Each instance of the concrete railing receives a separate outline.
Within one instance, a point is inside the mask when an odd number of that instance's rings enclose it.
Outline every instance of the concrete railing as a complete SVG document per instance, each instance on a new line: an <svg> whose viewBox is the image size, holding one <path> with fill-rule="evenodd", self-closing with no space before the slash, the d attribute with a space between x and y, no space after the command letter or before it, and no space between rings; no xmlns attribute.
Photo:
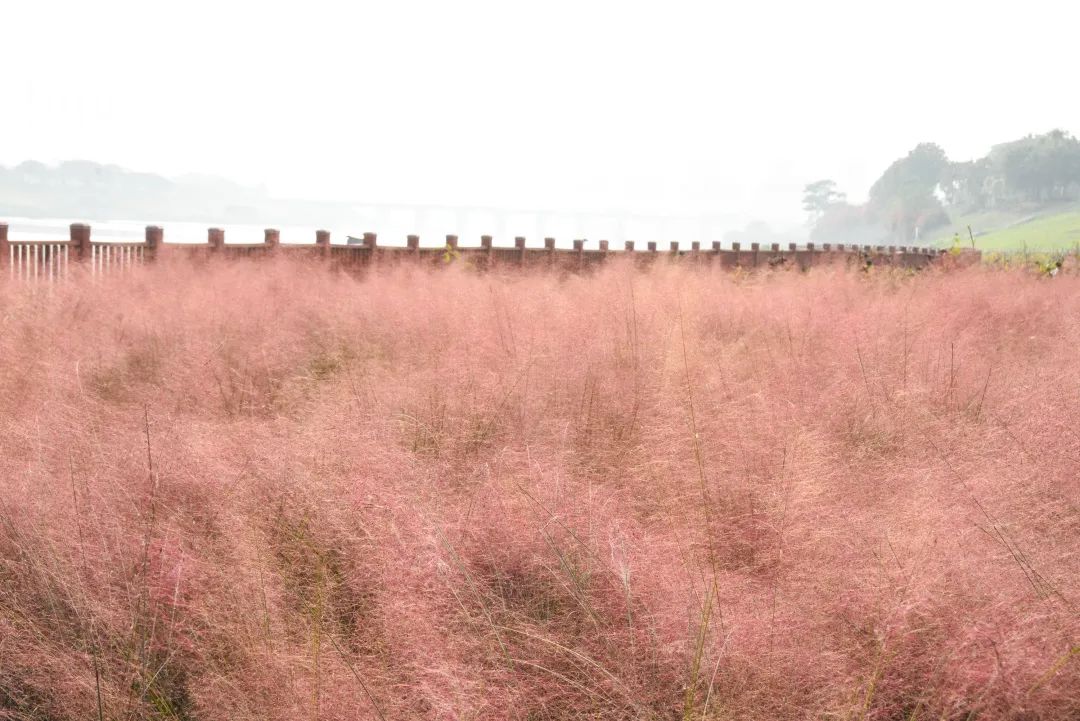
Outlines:
<svg viewBox="0 0 1080 721"><path fill-rule="evenodd" d="M525 267L581 271L616 257L630 258L643 265L664 259L729 268L805 268L841 264L921 268L946 256L945 251L926 247L790 244L784 249L777 243L764 248L755 242L744 248L739 242L724 250L718 240L705 249L696 241L685 247L673 242L669 250L659 251L655 242L648 242L643 249L633 241L626 241L622 250L611 249L607 240L600 240L597 248L585 248L585 240L574 240L571 248L557 248L554 238L545 238L541 247L527 246L525 237L517 237L512 247L494 245L492 236L481 236L479 246L462 247L456 235L446 235L443 247L421 247L417 235L408 235L404 246L380 245L374 232L347 244L332 244L329 231L317 230L312 244L281 243L279 230L265 229L263 243L226 244L224 229L209 228L206 243L164 243L164 230L158 226L147 226L144 241L122 243L92 240L89 224L71 224L69 238L61 240L9 240L7 225L0 223L0 263L10 278L49 281L68 277L76 267L84 267L94 276L114 275L169 256L208 258L265 258L283 254L289 257L306 257L345 269L359 269L374 265L408 262L438 264L462 262L481 269Z"/></svg>

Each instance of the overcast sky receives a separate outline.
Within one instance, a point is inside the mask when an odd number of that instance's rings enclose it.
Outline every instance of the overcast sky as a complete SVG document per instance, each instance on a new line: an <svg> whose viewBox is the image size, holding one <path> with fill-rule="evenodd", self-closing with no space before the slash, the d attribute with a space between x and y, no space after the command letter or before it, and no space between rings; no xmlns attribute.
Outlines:
<svg viewBox="0 0 1080 721"><path fill-rule="evenodd" d="M464 204L691 214L720 213L798 223L800 187L808 181L831 176L857 200L888 163L921 141L938 141L954 160L981 155L995 142L1058 127L1080 134L1078 11L1076 2L856 1L687 3L577 2L315 2L4 0L0 46L0 161L87 159L171 175L198 171L265 185L276 195L314 199Z"/></svg>

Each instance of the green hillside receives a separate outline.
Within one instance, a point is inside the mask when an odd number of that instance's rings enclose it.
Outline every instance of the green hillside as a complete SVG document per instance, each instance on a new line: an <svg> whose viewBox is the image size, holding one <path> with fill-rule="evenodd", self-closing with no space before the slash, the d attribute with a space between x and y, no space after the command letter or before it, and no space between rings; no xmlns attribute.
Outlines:
<svg viewBox="0 0 1080 721"><path fill-rule="evenodd" d="M1080 244L1080 212L1075 211L1038 218L976 237L976 246L981 249L991 251L1013 251L1020 250L1039 251L1070 250Z"/></svg>
<svg viewBox="0 0 1080 721"><path fill-rule="evenodd" d="M952 224L935 232L930 242L941 247L950 247L954 233L959 233L965 247L970 243L968 232L969 225L974 235L976 248L986 251L1049 251L1074 249L1080 242L1080 204L1073 203L1022 212L994 211L955 217Z"/></svg>

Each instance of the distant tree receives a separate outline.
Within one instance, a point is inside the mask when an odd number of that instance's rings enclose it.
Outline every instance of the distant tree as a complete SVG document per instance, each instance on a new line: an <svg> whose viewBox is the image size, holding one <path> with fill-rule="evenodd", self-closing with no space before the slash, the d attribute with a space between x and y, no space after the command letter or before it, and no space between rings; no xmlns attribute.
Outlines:
<svg viewBox="0 0 1080 721"><path fill-rule="evenodd" d="M1017 198L1038 202L1064 198L1069 186L1080 182L1080 142L1064 130L1054 130L1041 136L1030 136L995 148L1007 188Z"/></svg>
<svg viewBox="0 0 1080 721"><path fill-rule="evenodd" d="M933 143L920 143L904 157L892 163L870 189L869 210L880 223L889 229L893 238L900 242L915 240L922 232L948 222L948 216L936 194L950 164L943 148Z"/></svg>
<svg viewBox="0 0 1080 721"><path fill-rule="evenodd" d="M804 187L803 196L803 208L810 214L811 222L816 223L832 206L846 201L846 195L838 190L835 182L828 179L823 179L808 184Z"/></svg>
<svg viewBox="0 0 1080 721"><path fill-rule="evenodd" d="M946 206L961 213L998 207L1080 198L1080 141L1064 130L1054 130L1042 135L1033 135L993 146L985 157L965 162L951 162L941 147L933 143L921 143L888 167L870 189L868 202L863 206L853 206L846 203L832 181L822 179L804 188L803 206L813 217L813 240L837 242L864 242L891 239L901 242L915 241L925 233L950 222Z"/></svg>
<svg viewBox="0 0 1080 721"><path fill-rule="evenodd" d="M899 243L914 241L922 237L926 232L948 224L950 220L948 214L937 197L931 194L913 195L902 195L894 197L887 206L875 209L875 214L881 224L888 229L892 238Z"/></svg>
<svg viewBox="0 0 1080 721"><path fill-rule="evenodd" d="M920 143L907 156L892 163L870 189L870 202L872 206L884 207L891 205L899 198L923 197L932 194L942 179L943 173L949 164L948 158L941 147L933 143Z"/></svg>
<svg viewBox="0 0 1080 721"><path fill-rule="evenodd" d="M961 162L951 162L943 169L938 185L947 204L963 212L984 209L996 205L1000 199L1001 175L989 158L982 158L977 160Z"/></svg>
<svg viewBox="0 0 1080 721"><path fill-rule="evenodd" d="M19 181L28 184L38 184L45 183L49 178L51 172L48 166L40 162L31 160L27 160L16 166L13 171L13 177Z"/></svg>

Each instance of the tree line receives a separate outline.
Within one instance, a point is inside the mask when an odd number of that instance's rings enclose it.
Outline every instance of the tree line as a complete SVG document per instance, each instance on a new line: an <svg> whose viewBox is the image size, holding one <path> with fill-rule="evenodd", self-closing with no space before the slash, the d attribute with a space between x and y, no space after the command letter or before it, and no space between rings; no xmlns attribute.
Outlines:
<svg viewBox="0 0 1080 721"><path fill-rule="evenodd" d="M816 240L854 243L882 239L903 243L918 241L928 232L950 223L950 212L964 214L994 209L1020 210L1053 203L1080 199L1080 141L1064 130L1054 130L1045 134L1029 136L994 146L986 156L975 160L959 162L950 161L942 148L935 143L922 143L891 164L871 187L867 203L852 205L831 179L819 180L804 186L803 204L812 225L811 237Z"/></svg>
<svg viewBox="0 0 1080 721"><path fill-rule="evenodd" d="M263 224L350 224L359 219L349 204L273 198L265 187L248 187L210 175L187 175L176 178L168 178L151 173L129 171L118 166L87 161L66 161L54 166L29 160L12 167L0 166L0 218L27 217L98 219L138 219L152 221L188 221Z"/></svg>

